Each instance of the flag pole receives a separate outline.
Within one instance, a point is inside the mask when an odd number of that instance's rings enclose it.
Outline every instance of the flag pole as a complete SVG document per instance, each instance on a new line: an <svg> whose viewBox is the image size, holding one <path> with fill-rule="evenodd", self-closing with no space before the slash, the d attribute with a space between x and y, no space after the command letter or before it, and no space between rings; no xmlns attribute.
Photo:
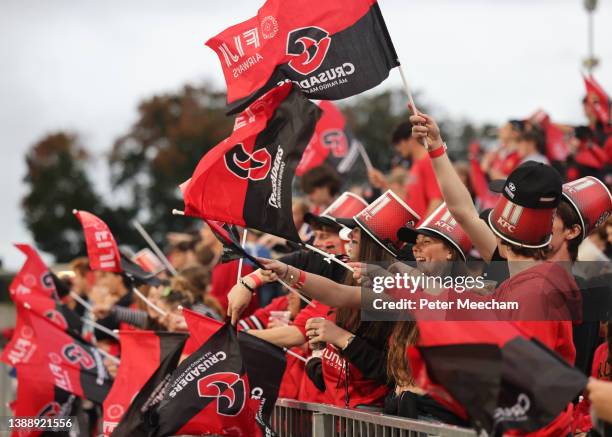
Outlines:
<svg viewBox="0 0 612 437"><path fill-rule="evenodd" d="M243 263L243 259L241 256L239 259L238 271L236 283L238 283L242 275L241 275ZM243 250L246 243L246 240L248 229L245 227L243 232L241 244Z"/></svg>
<svg viewBox="0 0 612 437"><path fill-rule="evenodd" d="M323 256L327 262L333 261L340 265L346 269L354 273L354 269L350 266L332 255L309 244L305 243L304 246L309 249Z"/></svg>
<svg viewBox="0 0 612 437"><path fill-rule="evenodd" d="M415 105L412 93L405 75L402 65L400 64L398 67L400 73L401 79L403 83L404 89L408 97L409 101L409 106L413 114L417 116L418 112Z"/></svg>
<svg viewBox="0 0 612 437"><path fill-rule="evenodd" d="M74 291L70 291L70 296L77 302L82 306L89 311L92 311L92 305L91 305L75 292Z"/></svg>
<svg viewBox="0 0 612 437"><path fill-rule="evenodd" d="M92 326L96 329L107 334L108 335L118 340L119 336L111 330L90 319L86 317L80 317L81 321Z"/></svg>
<svg viewBox="0 0 612 437"><path fill-rule="evenodd" d="M174 215L185 216L185 215L184 211L183 211L176 209L172 209L172 214Z"/></svg>
<svg viewBox="0 0 612 437"><path fill-rule="evenodd" d="M145 296L135 287L132 287L133 292L148 306L159 314L163 317L167 315L167 312L163 310L156 305L152 302Z"/></svg>
<svg viewBox="0 0 612 437"><path fill-rule="evenodd" d="M374 169L373 165L362 143L357 141L357 145L359 153L362 158L367 169L369 171Z"/></svg>
<svg viewBox="0 0 612 437"><path fill-rule="evenodd" d="M137 220L133 220L132 223L133 225L147 243L167 268L170 273L174 276L178 276L178 273L174 267L171 264L163 252L159 247L153 240L147 232Z"/></svg>
<svg viewBox="0 0 612 437"><path fill-rule="evenodd" d="M287 354L292 356L304 362L305 364L307 361L307 359L292 351L285 347L283 347L283 351Z"/></svg>
<svg viewBox="0 0 612 437"><path fill-rule="evenodd" d="M96 347L96 350L102 355L106 358L112 361L116 364L120 364L120 360L116 357L113 356L107 352L101 349Z"/></svg>

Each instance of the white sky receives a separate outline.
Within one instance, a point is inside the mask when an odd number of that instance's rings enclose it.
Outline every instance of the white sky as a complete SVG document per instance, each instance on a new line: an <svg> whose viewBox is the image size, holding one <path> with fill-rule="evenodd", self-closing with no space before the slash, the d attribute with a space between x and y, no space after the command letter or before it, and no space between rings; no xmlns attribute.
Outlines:
<svg viewBox="0 0 612 437"><path fill-rule="evenodd" d="M0 0L0 199L0 256L8 268L18 268L23 259L11 242L30 242L31 237L23 225L19 203L24 192L22 180L25 173L23 154L32 143L52 130L67 129L79 132L85 145L101 158L117 136L126 131L135 120L137 103L152 94L176 89L186 82L206 80L222 85L223 77L215 54L202 44L205 40L231 25L253 16L261 2L253 0L235 0L224 2L217 0ZM584 90L579 71L586 49L586 14L581 0L379 0L393 40L412 87L424 93L424 100L437 109L437 113L478 122L500 122L511 117L524 117L540 107L548 111L556 121L582 123L579 100ZM612 94L612 0L600 0L595 19L595 51L602 62L595 77ZM395 72L379 87L400 86L399 73ZM92 175L101 179L100 189L107 193L106 174L99 167Z"/></svg>

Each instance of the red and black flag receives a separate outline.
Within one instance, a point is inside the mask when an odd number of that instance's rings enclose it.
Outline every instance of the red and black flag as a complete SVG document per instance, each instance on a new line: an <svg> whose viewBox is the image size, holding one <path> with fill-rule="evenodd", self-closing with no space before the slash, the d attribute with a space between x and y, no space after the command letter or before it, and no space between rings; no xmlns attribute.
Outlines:
<svg viewBox="0 0 612 437"><path fill-rule="evenodd" d="M52 382L43 383L29 379L29 371L36 371L28 365L17 365L17 376L18 380L16 400L13 404L13 415L16 417L31 417L60 418L74 416L74 410L77 406L78 400L76 396L57 387ZM12 432L12 437L39 437L44 431L36 430L21 430ZM53 435L59 435L55 431Z"/></svg>
<svg viewBox="0 0 612 437"><path fill-rule="evenodd" d="M18 249L25 254L27 258L22 267L9 286L10 293L13 298L17 297L25 297L34 294L39 294L51 298L57 298L57 293L50 271L33 247L27 244L14 244Z"/></svg>
<svg viewBox="0 0 612 437"><path fill-rule="evenodd" d="M321 101L318 106L322 111L321 117L315 128L315 132L305 150L302 158L296 170L296 175L301 176L308 171L325 163L329 164L340 173L345 173L349 171L359 156L359 149L360 145L348 128L345 117L335 104L329 101Z"/></svg>
<svg viewBox="0 0 612 437"><path fill-rule="evenodd" d="M586 377L536 340L530 339L511 322L430 322L419 322L419 345L409 349L408 354L412 371L418 384L444 405L463 417L467 413L473 425L480 431L497 436L509 430L532 432L547 426L556 420L564 421L567 407L586 385Z"/></svg>
<svg viewBox="0 0 612 437"><path fill-rule="evenodd" d="M83 327L83 323L77 313L73 311L65 305L56 300L40 295L33 294L26 297L17 295L13 296L13 300L17 306L27 306L28 309L48 319L61 329L73 336L80 337Z"/></svg>
<svg viewBox="0 0 612 437"><path fill-rule="evenodd" d="M101 404L111 388L112 379L103 363L103 357L97 348L82 340L71 336L50 320L30 310L22 310L20 316L30 328L33 347L33 352L26 364L33 370L28 372L30 378L42 384L53 383L57 387L81 397Z"/></svg>
<svg viewBox="0 0 612 437"><path fill-rule="evenodd" d="M251 255L243 249L239 242L236 226L225 223L209 220L205 220L216 237L223 245L223 251L221 259L221 262L227 262L242 258L246 258L259 268L263 268L263 266Z"/></svg>
<svg viewBox="0 0 612 437"><path fill-rule="evenodd" d="M319 108L305 98L289 84L275 88L255 102L244 112L237 117L234 130L231 136L216 146L203 157L190 180L181 186L184 198L186 215L224 222L255 229L293 241L300 242L291 213L292 185L295 169L312 134L321 112Z"/></svg>
<svg viewBox="0 0 612 437"><path fill-rule="evenodd" d="M399 65L395 51L376 0L293 0L289 3L278 0L268 0L259 10L257 16L229 28L207 41L206 45L216 52L220 60L227 85L229 109L231 113L239 112L259 96L287 80L296 83L304 94L311 99L336 100L355 95L374 87L387 78L390 70Z"/></svg>
<svg viewBox="0 0 612 437"><path fill-rule="evenodd" d="M126 436L135 437L139 435L144 435L141 406L146 405L150 408L154 403L151 397L159 394L154 390L160 386L175 368L188 335L180 333L141 331L120 331L121 362L111 390L105 400L103 406L103 436Z"/></svg>
<svg viewBox="0 0 612 437"><path fill-rule="evenodd" d="M266 424L272 407L276 399L285 365L284 353L278 348L254 337L238 341L234 328L227 324L216 332L177 368L166 391L165 397L157 411L153 436L184 434L198 435L211 434L244 436L269 435L271 431Z"/></svg>
<svg viewBox="0 0 612 437"><path fill-rule="evenodd" d="M241 332L238 336L239 345L248 378L252 408L260 435L265 436L274 434L269 425L269 421L280 390L287 363L285 352L280 348L254 336Z"/></svg>

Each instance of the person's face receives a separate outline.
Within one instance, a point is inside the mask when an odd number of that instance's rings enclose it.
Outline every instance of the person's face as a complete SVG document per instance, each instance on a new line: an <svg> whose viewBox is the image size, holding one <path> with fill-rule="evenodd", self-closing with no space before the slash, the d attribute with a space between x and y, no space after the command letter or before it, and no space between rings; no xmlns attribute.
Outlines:
<svg viewBox="0 0 612 437"><path fill-rule="evenodd" d="M332 197L328 187L322 186L324 187L316 187L312 192L307 195L309 202L314 205L321 207L325 207L332 203Z"/></svg>
<svg viewBox="0 0 612 437"><path fill-rule="evenodd" d="M313 245L317 248L325 251L331 254L338 255L345 253L343 241L340 238L337 231L327 228L323 228L314 231L314 240Z"/></svg>
<svg viewBox="0 0 612 437"><path fill-rule="evenodd" d="M75 274L73 278L72 279L72 288L76 293L81 294L85 293L88 289L88 285L87 278L79 273L80 272L74 272Z"/></svg>
<svg viewBox="0 0 612 437"><path fill-rule="evenodd" d="M169 257L171 263L174 268L180 271L187 262L187 252L179 250L175 250L173 251L172 251Z"/></svg>
<svg viewBox="0 0 612 437"><path fill-rule="evenodd" d="M121 275L112 272L98 271L96 277L96 285L105 290L110 295L116 298L122 296L126 291Z"/></svg>
<svg viewBox="0 0 612 437"><path fill-rule="evenodd" d="M413 144L417 140L411 137L410 138L401 140L393 145L396 152L398 154L403 158L410 158L412 154Z"/></svg>
<svg viewBox="0 0 612 437"><path fill-rule="evenodd" d="M581 232L580 226L574 226L567 229L559 216L555 214L552 227L552 235L550 244L551 250L548 257L549 259L559 252L559 250L566 246L568 241L575 238L578 238ZM560 259L554 259L560 261Z"/></svg>
<svg viewBox="0 0 612 437"><path fill-rule="evenodd" d="M607 225L606 228L606 232L608 244L612 244L612 225Z"/></svg>
<svg viewBox="0 0 612 437"><path fill-rule="evenodd" d="M439 262L450 261L452 258L452 253L440 239L425 235L419 234L412 250L417 263L430 262Z"/></svg>
<svg viewBox="0 0 612 437"><path fill-rule="evenodd" d="M206 245L208 245L213 244L216 238L213 233L209 226L208 227L205 223L200 229L199 233L200 235L201 241Z"/></svg>
<svg viewBox="0 0 612 437"><path fill-rule="evenodd" d="M513 129L511 123L508 122L501 126L498 132L498 136L499 142L503 145L507 145L512 139Z"/></svg>
<svg viewBox="0 0 612 437"><path fill-rule="evenodd" d="M351 260L356 262L360 260L358 258L360 250L361 229L359 227L355 227L349 235L350 240L348 243L348 254Z"/></svg>
<svg viewBox="0 0 612 437"><path fill-rule="evenodd" d="M162 291L165 287L164 285L161 285L157 287L151 287L147 296L147 297L154 305L160 306L161 298L160 300ZM146 310L149 317L156 320L160 317L159 313L153 309L147 304Z"/></svg>

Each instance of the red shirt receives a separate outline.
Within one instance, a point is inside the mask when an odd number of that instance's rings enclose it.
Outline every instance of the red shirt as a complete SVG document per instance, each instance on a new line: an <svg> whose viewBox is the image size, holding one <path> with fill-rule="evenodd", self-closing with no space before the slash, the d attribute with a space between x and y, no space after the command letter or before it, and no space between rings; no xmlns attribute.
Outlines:
<svg viewBox="0 0 612 437"><path fill-rule="evenodd" d="M407 177L405 185L405 201L413 210L423 218L426 213L430 203L433 201L442 199L442 195L431 163L431 160L428 155L424 155L422 158L413 162Z"/></svg>

